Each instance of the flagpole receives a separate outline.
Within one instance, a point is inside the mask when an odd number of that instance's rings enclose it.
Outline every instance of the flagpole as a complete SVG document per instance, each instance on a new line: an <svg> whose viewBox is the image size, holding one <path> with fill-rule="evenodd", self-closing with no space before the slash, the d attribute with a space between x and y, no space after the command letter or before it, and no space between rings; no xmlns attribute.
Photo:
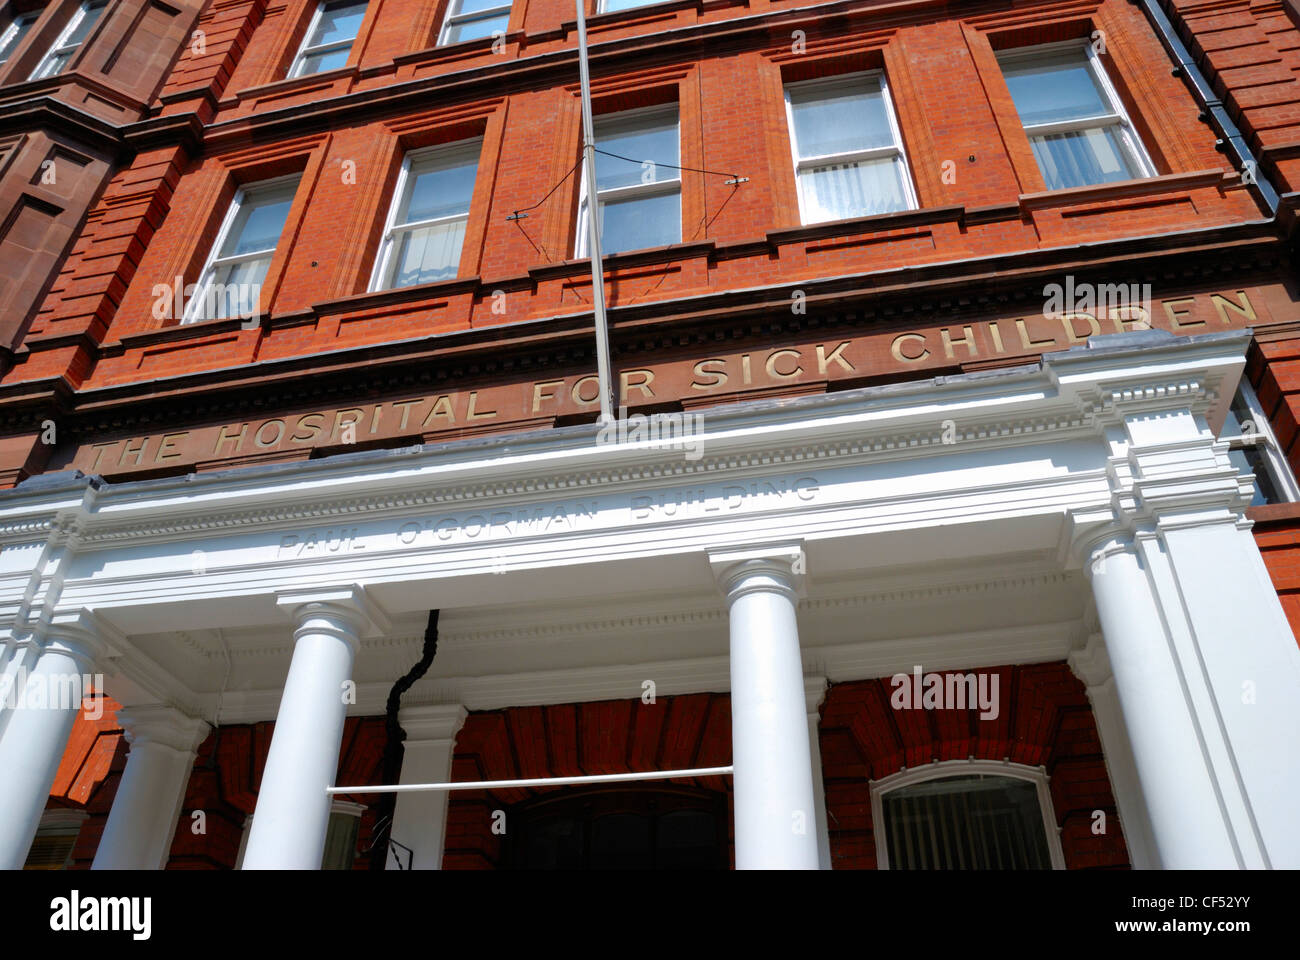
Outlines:
<svg viewBox="0 0 1300 960"><path fill-rule="evenodd" d="M587 242L591 264L593 313L596 337L598 383L600 391L600 420L603 425L615 420L612 399L609 340L607 323L599 224L599 209L596 182L594 129L591 104L584 0L576 0L584 149L584 173L586 188L588 238Z"/></svg>

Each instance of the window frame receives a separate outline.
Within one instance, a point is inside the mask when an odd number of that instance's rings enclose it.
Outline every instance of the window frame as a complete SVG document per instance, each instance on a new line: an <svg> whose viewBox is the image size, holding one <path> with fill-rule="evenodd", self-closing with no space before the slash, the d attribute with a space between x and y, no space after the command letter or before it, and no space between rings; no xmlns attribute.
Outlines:
<svg viewBox="0 0 1300 960"><path fill-rule="evenodd" d="M240 185L231 200L215 239L208 253L195 285L195 294L187 299L184 314L178 321L179 325L189 325L216 319L233 319L198 316L194 313L206 299L206 293L216 269L222 266L262 258L270 254L273 263L275 253L289 221L288 213L275 246L268 250L222 257L218 253L229 238L229 234L241 209L248 201L249 194L268 192L293 184L295 197L302 175L295 173L289 175L262 180ZM260 292L259 288L259 309L260 313Z"/></svg>
<svg viewBox="0 0 1300 960"><path fill-rule="evenodd" d="M476 41L464 40L448 41L447 36L453 27L463 23L486 19L497 16L504 12L506 16L506 27L501 31L503 35L508 34L510 17L513 11L513 0L508 0L493 7L467 14L454 12L465 0L449 0L446 13L439 34L436 46L440 47Z"/></svg>
<svg viewBox="0 0 1300 960"><path fill-rule="evenodd" d="M40 18L42 10L31 10L16 13L11 16L0 35L0 62L1 69L10 61L21 46L31 28ZM7 48L6 44L13 44Z"/></svg>
<svg viewBox="0 0 1300 960"><path fill-rule="evenodd" d="M1270 420L1263 408L1250 382L1243 376L1238 385L1237 392L1229 406L1235 406L1235 400L1240 397L1249 414L1249 421L1256 428L1250 433L1221 439L1229 445L1229 450L1254 449L1259 453L1270 481L1281 498L1280 503L1292 503L1300 501L1300 486L1278 442Z"/></svg>
<svg viewBox="0 0 1300 960"><path fill-rule="evenodd" d="M831 77L797 81L783 85L783 94L796 192L799 208L801 225L836 222L836 220L809 220L800 167L892 158L896 158L902 170L902 184L907 206L893 214L919 209L919 204L906 151L885 70L874 69ZM878 79L893 142L891 146L819 156L801 159L794 120L794 110L791 95L792 90L823 88L849 88L860 82Z"/></svg>
<svg viewBox="0 0 1300 960"><path fill-rule="evenodd" d="M405 153L385 219L379 246L367 291L372 293L409 288L396 286L391 278L385 283L395 247L394 241L397 230L407 231L462 220L467 224L465 237L469 236L468 223L478 179L478 164L482 157L483 137L476 137L444 144L410 150ZM397 224L395 220L411 177L411 167L422 160L444 156L450 159L461 153L468 155L472 153L476 163L475 183L472 188L465 213L419 221ZM447 280L457 279L461 275L459 260L454 275ZM459 259L464 256L463 243Z"/></svg>
<svg viewBox="0 0 1300 960"><path fill-rule="evenodd" d="M913 769L904 769L883 778L869 781L877 865L877 869L890 870L888 844L883 807L883 796L898 789L929 781L964 775L978 775L1025 780L1035 785L1052 870L1065 870L1066 866L1060 839L1061 827L1057 825L1050 790L1048 775L1043 767L1033 767L1008 761L968 759L964 760L936 761Z"/></svg>
<svg viewBox="0 0 1300 960"><path fill-rule="evenodd" d="M310 74L301 72L308 57L321 52L329 52L347 45L350 59L352 48L360 34L361 24L358 24L358 32L347 40L311 45L311 39L319 25L326 7L332 3L342 6L357 5L349 0L319 0L316 6L302 41L291 63L286 79L294 79L306 76L312 76L326 71L317 71ZM362 18L362 24L369 11L369 0L361 0L361 4L365 9Z"/></svg>
<svg viewBox="0 0 1300 960"><path fill-rule="evenodd" d="M318 870L352 870L357 852L354 846L359 835L360 822L367 808L365 805L335 798L331 803L326 830L326 846L322 852L322 863ZM324 856L328 849L329 834L336 822L335 817L346 816L354 818L356 822L352 825L353 831L352 863L345 867L324 867ZM250 837L254 814L250 813L245 816L241 830L240 841L233 870L242 870L248 842Z"/></svg>
<svg viewBox="0 0 1300 960"><path fill-rule="evenodd" d="M95 26L103 19L111 0L83 0L28 77L29 82L60 75L71 65L77 52L89 41ZM84 38L73 45L69 45L68 39L84 19L91 9L98 9L95 23ZM48 74L43 72L51 62L65 51L69 56L58 69Z"/></svg>
<svg viewBox="0 0 1300 960"><path fill-rule="evenodd" d="M1140 180L1160 175L1103 63L1090 41L1083 38L994 51L1004 85L1006 82L1004 65L1018 61L1052 57L1067 53L1084 51L1088 69L1112 112L1104 116L1026 125L1012 98L1012 109L1035 162L1035 168L1043 182L1044 190L1054 192L1058 189L1083 189L1106 186L1124 181L1057 188L1048 188L1040 165L1033 153L1033 137L1075 132L1102 127L1117 127L1121 149L1141 171Z"/></svg>
<svg viewBox="0 0 1300 960"><path fill-rule="evenodd" d="M675 193L678 198L678 244L684 242L682 205L684 184L680 167L682 159L682 136L680 103L674 101L669 104L660 104L599 115L593 119L593 134L595 135L602 122L633 122L671 113L675 121L678 147L678 168L673 179L658 180L650 184L639 183L596 192L596 201L598 206L604 197L613 196L618 199L635 198L638 194L648 197ZM588 217L590 212L586 166L584 162L579 183L577 227L575 237L574 254L577 259L590 258ZM608 254L602 242L602 256L618 254ZM654 247L637 247L632 250L657 249Z"/></svg>

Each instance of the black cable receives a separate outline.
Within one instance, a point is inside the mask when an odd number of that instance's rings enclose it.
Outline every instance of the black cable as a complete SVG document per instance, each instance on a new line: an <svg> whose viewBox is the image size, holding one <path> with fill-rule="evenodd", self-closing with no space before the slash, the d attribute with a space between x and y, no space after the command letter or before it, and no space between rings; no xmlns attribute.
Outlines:
<svg viewBox="0 0 1300 960"><path fill-rule="evenodd" d="M595 152L607 156L633 163L639 164L650 163L656 166L660 165L689 172L695 172L726 177L733 179L739 179L735 173L726 173L698 168L686 167L654 161L646 161L636 160L618 155L596 148Z"/></svg>
<svg viewBox="0 0 1300 960"><path fill-rule="evenodd" d="M570 168L570 169L551 189L543 198L536 203L530 206L514 210L510 219L518 219L519 214L535 209L545 203L556 190L565 183L570 176L576 171L583 161L581 159Z"/></svg>
<svg viewBox="0 0 1300 960"><path fill-rule="evenodd" d="M421 657L413 667L393 685L388 696L386 706L386 726L387 736L382 761L381 784L396 784L400 778L406 734L397 719L403 694L427 672L437 652L439 610L431 610L424 637ZM389 843L397 843L391 840L391 830L397 797L395 793L381 794L375 808L376 818L375 838L371 846L372 851L381 840L385 843L383 856L371 857L369 869L373 871L385 869Z"/></svg>

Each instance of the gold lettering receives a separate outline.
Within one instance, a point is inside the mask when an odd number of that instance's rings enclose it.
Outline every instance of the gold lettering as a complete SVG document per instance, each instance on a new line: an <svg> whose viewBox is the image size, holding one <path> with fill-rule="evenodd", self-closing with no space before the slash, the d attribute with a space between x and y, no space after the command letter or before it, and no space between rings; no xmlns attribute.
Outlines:
<svg viewBox="0 0 1300 960"><path fill-rule="evenodd" d="M918 362L924 360L930 356L930 352L926 346L926 341L923 335L912 333L897 336L891 346L891 352L895 359L901 362ZM921 346L921 352L915 356L909 356L903 353L902 345L906 341L918 341Z"/></svg>
<svg viewBox="0 0 1300 960"><path fill-rule="evenodd" d="M254 434L255 445L264 449L278 445L283 438L286 427L285 421L280 419L272 419L263 423ZM275 429L272 440L263 440L263 433L266 428L274 425Z"/></svg>
<svg viewBox="0 0 1300 960"><path fill-rule="evenodd" d="M402 413L399 431L405 431L408 425L409 415L412 407L418 403L422 402L423 398L418 399L398 401L394 402L394 406L402 409Z"/></svg>
<svg viewBox="0 0 1300 960"><path fill-rule="evenodd" d="M1211 301L1216 310L1221 321L1225 324L1231 323L1225 311L1230 310L1242 317L1249 322L1257 322L1257 316L1244 290L1238 290L1237 295L1240 299L1240 303L1234 303L1225 296L1220 294L1211 294Z"/></svg>
<svg viewBox="0 0 1300 960"><path fill-rule="evenodd" d="M243 422L238 433L232 436L227 436L227 426L221 427L215 442L213 450L213 455L220 454L222 443L234 441L236 453L242 446L248 424Z"/></svg>
<svg viewBox="0 0 1300 960"><path fill-rule="evenodd" d="M636 387L644 397L653 399L654 394L650 386L656 376L652 371L643 369L623 371L620 375L621 385L620 397L622 402L627 402L629 389ZM633 376L640 377L636 383L631 380Z"/></svg>
<svg viewBox="0 0 1300 960"><path fill-rule="evenodd" d="M380 419L380 415L383 407L383 403L377 403L372 414L372 420L370 430L370 432L373 436L378 430Z"/></svg>
<svg viewBox="0 0 1300 960"><path fill-rule="evenodd" d="M1031 338L1027 329L1026 321L1022 319L1016 319L1016 323L1022 345L1025 349L1029 349L1042 346L1055 345L1056 342L1054 338L1049 338L1045 340L1036 341Z"/></svg>
<svg viewBox="0 0 1300 960"><path fill-rule="evenodd" d="M1116 332L1122 333L1128 330L1142 330L1151 329L1150 317L1146 309L1139 305L1128 305L1119 307L1113 311L1108 311L1108 316L1113 320ZM1138 316L1131 316L1136 312Z"/></svg>
<svg viewBox="0 0 1300 960"><path fill-rule="evenodd" d="M359 408L344 408L336 411L333 430L331 435L335 437L339 436L341 427L354 425L359 422L364 418L364 411ZM344 424L344 415L351 415L351 418Z"/></svg>
<svg viewBox="0 0 1300 960"><path fill-rule="evenodd" d="M1072 344L1085 343L1089 336L1099 335L1101 331L1100 324L1092 314L1084 312L1061 314L1060 319L1068 342ZM1074 324L1075 319L1082 319L1086 321L1091 332L1080 337Z"/></svg>
<svg viewBox="0 0 1300 960"><path fill-rule="evenodd" d="M495 418L497 414L495 410L490 410L480 413L476 411L476 407L478 394L477 391L471 391L469 395L467 409L467 420L470 421Z"/></svg>
<svg viewBox="0 0 1300 960"><path fill-rule="evenodd" d="M744 385L750 385L752 382L751 359L749 354L743 354L741 359L742 363L742 381Z"/></svg>
<svg viewBox="0 0 1300 960"><path fill-rule="evenodd" d="M962 326L964 337L957 340L952 339L949 332L949 328L941 328L940 333L941 338L947 358L954 359L955 355L953 348L955 344L960 344L966 347L970 356L976 356L978 352L973 335L973 330L971 326Z"/></svg>
<svg viewBox="0 0 1300 960"><path fill-rule="evenodd" d="M997 353L1005 352L1004 344L1002 338L1001 332L997 321L993 321L989 323L989 331L994 344L995 350Z"/></svg>
<svg viewBox="0 0 1300 960"><path fill-rule="evenodd" d="M1180 312L1178 308L1183 305L1196 303L1194 298L1184 298L1165 301L1160 301L1173 328L1178 329L1194 326L1204 325L1204 321L1185 321L1182 319L1191 315L1190 310L1184 310Z"/></svg>
<svg viewBox="0 0 1300 960"><path fill-rule="evenodd" d="M315 440L324 424L324 418L322 414L315 413L300 416L295 427L295 432L289 437L293 442L305 442ZM311 430L306 436L299 436L297 431L304 428ZM307 423L313 419L321 422L315 423Z"/></svg>
<svg viewBox="0 0 1300 960"><path fill-rule="evenodd" d="M706 377L713 377L712 381L698 382L694 379L691 384L692 389L704 390L725 385L729 379L725 369L725 360L718 358L710 358L696 363L693 368L696 378ZM721 365L723 369L718 370L708 369L707 364Z"/></svg>
<svg viewBox="0 0 1300 960"><path fill-rule="evenodd" d="M777 379L790 379L798 377L803 371L799 363L800 355L798 351L793 349L781 349L769 354L765 366L768 376ZM789 372L782 372L777 369L777 359L786 356L794 357L795 363L794 368Z"/></svg>
<svg viewBox="0 0 1300 960"><path fill-rule="evenodd" d="M842 341L827 355L824 346L820 344L816 346L819 374L827 374L829 363L833 361L839 364L845 371L854 372L855 368L847 359L842 356L843 351L849 346L849 341Z"/></svg>
<svg viewBox="0 0 1300 960"><path fill-rule="evenodd" d="M184 431L179 433L167 434L162 436L159 448L155 457L155 463L160 463L170 459L181 458L182 452L170 452L169 448L173 446L175 442L188 436L189 431Z"/></svg>
<svg viewBox="0 0 1300 960"><path fill-rule="evenodd" d="M532 411L535 413L539 412L542 400L555 400L555 395L552 388L563 386L564 380L549 380L534 383Z"/></svg>
<svg viewBox="0 0 1300 960"><path fill-rule="evenodd" d="M599 376L590 375L581 378L575 383L571 391L571 398L576 404L589 405L598 403L600 398L600 393ZM582 391L583 385L589 383L595 385L595 394L589 399L582 395Z"/></svg>
<svg viewBox="0 0 1300 960"><path fill-rule="evenodd" d="M118 442L115 441L93 444L92 449L96 451L94 459L87 472L94 473L98 468L102 457L108 448L116 446Z"/></svg>
<svg viewBox="0 0 1300 960"><path fill-rule="evenodd" d="M138 466L141 465L142 458L148 441L148 437L140 438L140 448L133 450L131 448L131 441L127 441L119 457L119 466L124 465L128 456L134 456L134 465Z"/></svg>
<svg viewBox="0 0 1300 960"><path fill-rule="evenodd" d="M431 424L435 416L446 417L449 424L455 423L455 414L450 398L446 395L442 395L437 398L422 424L422 429L427 429Z"/></svg>

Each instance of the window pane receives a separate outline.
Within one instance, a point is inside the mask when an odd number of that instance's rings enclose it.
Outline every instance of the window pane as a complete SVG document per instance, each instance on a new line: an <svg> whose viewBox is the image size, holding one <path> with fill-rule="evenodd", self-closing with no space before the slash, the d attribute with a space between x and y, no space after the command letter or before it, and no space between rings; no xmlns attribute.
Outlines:
<svg viewBox="0 0 1300 960"><path fill-rule="evenodd" d="M0 32L0 63L4 63L21 42L37 17L32 14L22 14L17 17Z"/></svg>
<svg viewBox="0 0 1300 960"><path fill-rule="evenodd" d="M366 10L366 3L352 3L329 4L324 8L308 47L355 39Z"/></svg>
<svg viewBox="0 0 1300 960"><path fill-rule="evenodd" d="M402 224L468 213L477 169L477 159L457 161L441 158L412 162L405 195L395 223Z"/></svg>
<svg viewBox="0 0 1300 960"><path fill-rule="evenodd" d="M341 68L346 65L350 52L350 47L344 47L304 56L298 71L298 76L305 76Z"/></svg>
<svg viewBox="0 0 1300 960"><path fill-rule="evenodd" d="M658 247L680 242L680 198L677 192L667 194L601 203L601 252L610 254L630 250Z"/></svg>
<svg viewBox="0 0 1300 960"><path fill-rule="evenodd" d="M70 59L73 51L52 55L47 58L33 75L32 79L40 79L55 75L61 72Z"/></svg>
<svg viewBox="0 0 1300 960"><path fill-rule="evenodd" d="M396 263L393 286L402 287L448 279L456 276L466 227L466 220L459 220L402 232L398 234L395 258Z"/></svg>
<svg viewBox="0 0 1300 960"><path fill-rule="evenodd" d="M604 4L601 9L601 12L611 12L649 5L654 3L661 2L661 0L605 0Z"/></svg>
<svg viewBox="0 0 1300 960"><path fill-rule="evenodd" d="M271 250L275 248L284 225L292 202L292 195L285 196L283 191L278 191L273 195L261 198L254 196L244 200L218 256L226 257Z"/></svg>
<svg viewBox="0 0 1300 960"><path fill-rule="evenodd" d="M1075 119L1111 114L1112 110L1104 98L1093 73L1087 65L1087 53L1077 53L1023 60L1012 60L1003 65L1004 75L1022 122L1026 125Z"/></svg>
<svg viewBox="0 0 1300 960"><path fill-rule="evenodd" d="M360 822L359 817L340 812L332 812L329 819L325 847L322 859L322 870L350 870L353 864L356 852L356 843Z"/></svg>
<svg viewBox="0 0 1300 960"><path fill-rule="evenodd" d="M1108 126L1031 138L1032 149L1049 190L1098 184L1139 178L1143 174L1133 164L1123 147L1118 129L1114 126Z"/></svg>
<svg viewBox="0 0 1300 960"><path fill-rule="evenodd" d="M271 256L218 266L212 273L211 281L197 293L196 299L187 310L187 321L223 318L250 317L257 313L260 301L260 288L269 268Z"/></svg>
<svg viewBox="0 0 1300 960"><path fill-rule="evenodd" d="M597 818L592 825L592 833L590 867L594 869L632 869L643 868L652 861L651 832L651 822L649 817L632 814L616 814Z"/></svg>
<svg viewBox="0 0 1300 960"><path fill-rule="evenodd" d="M454 15L459 16L476 13L486 10L508 5L502 0L462 0L455 6Z"/></svg>
<svg viewBox="0 0 1300 960"><path fill-rule="evenodd" d="M489 37L498 32L504 34L508 24L509 12L499 14L453 24L448 28L445 42L449 44L467 41Z"/></svg>
<svg viewBox="0 0 1300 960"><path fill-rule="evenodd" d="M104 3L93 5L83 5L82 10L84 14L69 35L62 39L62 46L80 45L94 26L104 8Z"/></svg>
<svg viewBox="0 0 1300 960"><path fill-rule="evenodd" d="M801 158L829 155L892 145L893 139L879 80L864 81L851 87L795 89L790 94L796 144Z"/></svg>
<svg viewBox="0 0 1300 960"><path fill-rule="evenodd" d="M1036 785L1028 781L1005 777L976 775L941 778L888 792L882 799L890 866L895 869L1049 869L1051 864Z"/></svg>
<svg viewBox="0 0 1300 960"><path fill-rule="evenodd" d="M820 222L879 214L908 208L899 165L897 160L890 158L881 160L828 165L804 170L799 177L803 195L806 222Z"/></svg>
<svg viewBox="0 0 1300 960"><path fill-rule="evenodd" d="M595 135L599 149L628 158L631 162L596 153L596 186L601 191L616 187L678 179L681 173L672 166L680 163L678 132L676 116L636 120L616 120L596 125Z"/></svg>

